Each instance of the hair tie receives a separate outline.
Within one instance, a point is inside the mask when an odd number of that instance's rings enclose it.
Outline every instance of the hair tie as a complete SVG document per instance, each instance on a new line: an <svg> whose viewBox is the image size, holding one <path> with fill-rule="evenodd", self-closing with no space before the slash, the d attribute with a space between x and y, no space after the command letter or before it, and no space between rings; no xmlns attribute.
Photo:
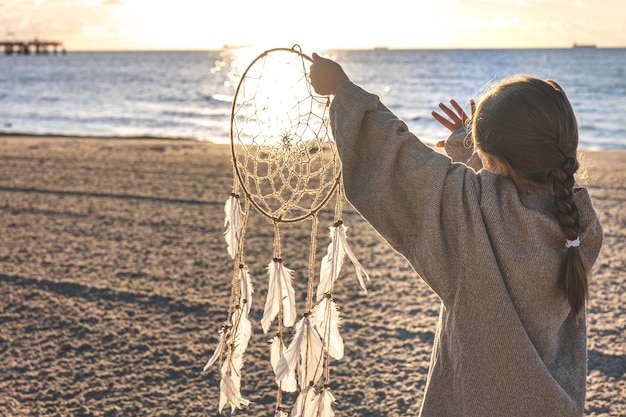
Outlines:
<svg viewBox="0 0 626 417"><path fill-rule="evenodd" d="M580 246L580 239L581 238L577 237L573 240L566 239L565 242L565 247L567 248L576 247Z"/></svg>

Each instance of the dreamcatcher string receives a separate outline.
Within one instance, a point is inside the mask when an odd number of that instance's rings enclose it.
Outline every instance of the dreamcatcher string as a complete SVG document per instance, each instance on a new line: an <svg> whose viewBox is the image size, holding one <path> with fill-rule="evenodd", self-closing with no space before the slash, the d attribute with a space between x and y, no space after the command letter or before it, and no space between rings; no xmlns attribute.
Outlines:
<svg viewBox="0 0 626 417"><path fill-rule="evenodd" d="M331 391L330 358L341 359L344 354L344 343L339 331L341 320L338 307L331 296L345 256L353 262L361 288L366 292L365 282L369 277L350 249L342 216L341 166L328 123L329 98L315 95L307 79L307 66L311 61L296 44L292 49L278 48L266 51L254 59L242 75L234 96L231 114L231 144L234 184L225 205L225 237L228 251L234 263L227 319L221 327L217 348L203 369L208 370L214 362L219 362L220 376L219 412L230 404L231 412L250 403L241 394L243 357L252 334L252 325L249 316L252 306L253 282L245 262L244 243L249 215L252 208L269 219L273 228L271 261L267 265L267 291L261 324L265 335L276 321L276 332L270 343L270 362L275 374L277 387L275 416L285 417L282 392L299 392L291 409L291 417L310 416L333 416L332 406L336 400ZM309 253L307 261L305 311L298 316L293 280L295 271L287 267L283 258L280 223L296 223L307 219L311 221ZM330 228L330 243L321 264L316 288L316 254L319 222L318 213L335 197L334 222ZM288 346L284 339L285 329L293 327L295 332Z"/></svg>
<svg viewBox="0 0 626 417"><path fill-rule="evenodd" d="M306 312L311 311L313 304L313 299L315 280L315 261L317 249L317 241L318 219L316 214L311 217L311 239L308 266L307 270L308 282L306 304Z"/></svg>

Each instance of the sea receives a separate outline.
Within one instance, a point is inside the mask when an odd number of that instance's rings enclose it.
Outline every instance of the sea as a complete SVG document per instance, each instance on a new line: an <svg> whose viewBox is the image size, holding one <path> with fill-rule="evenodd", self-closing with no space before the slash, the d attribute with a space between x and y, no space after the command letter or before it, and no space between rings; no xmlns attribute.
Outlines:
<svg viewBox="0 0 626 417"><path fill-rule="evenodd" d="M86 136L179 138L230 144L230 117L234 94L246 67L263 51L252 48L225 48L211 51L74 52L43 55L0 55L0 134L69 135ZM581 149L626 150L626 48L504 49L477 49L401 50L391 49L307 51L303 45L302 52L308 55L317 52L340 63L353 81L381 97L383 103L408 124L409 128L426 143L433 144L449 133L430 116L440 102L448 103L452 97L467 108L470 99L478 100L487 85L505 76L521 73L555 80L564 88L577 114Z"/></svg>

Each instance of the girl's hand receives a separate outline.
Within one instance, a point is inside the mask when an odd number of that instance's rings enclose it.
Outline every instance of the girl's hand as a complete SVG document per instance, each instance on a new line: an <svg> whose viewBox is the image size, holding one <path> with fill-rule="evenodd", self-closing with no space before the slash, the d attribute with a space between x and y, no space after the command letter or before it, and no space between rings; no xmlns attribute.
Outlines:
<svg viewBox="0 0 626 417"><path fill-rule="evenodd" d="M440 109L447 115L449 119L446 118L435 111L430 114L442 125L452 132L465 127L468 117L467 115L460 105L453 99L449 101L454 110L450 109L449 107L442 103L439 104ZM470 102L471 115L473 116L476 107L473 98ZM437 143L437 147L443 147L445 142L444 140Z"/></svg>
<svg viewBox="0 0 626 417"><path fill-rule="evenodd" d="M348 80L348 76L345 73L340 65L332 60L320 57L318 54L314 53L312 55L313 62L311 66L309 75L311 84L316 92L321 95L328 95L335 94L337 88L343 81Z"/></svg>

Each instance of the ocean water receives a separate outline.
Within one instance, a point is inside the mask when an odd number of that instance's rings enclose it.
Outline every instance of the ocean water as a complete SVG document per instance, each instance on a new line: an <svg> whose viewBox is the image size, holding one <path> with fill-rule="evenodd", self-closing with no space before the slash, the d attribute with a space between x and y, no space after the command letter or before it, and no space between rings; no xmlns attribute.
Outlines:
<svg viewBox="0 0 626 417"><path fill-rule="evenodd" d="M128 137L169 137L229 143L231 109L233 96L241 75L247 66L261 52L243 48L219 51L167 52L69 52L65 55L0 56L0 132L9 133ZM385 49L318 52L337 60L355 82L380 96L385 104L409 125L410 129L426 142L432 144L449 133L430 116L438 104L453 98L466 106L470 98L477 98L488 83L511 74L522 73L556 80L566 91L578 116L580 127L580 147L586 149L626 149L626 124L621 120L626 112L626 49L579 48L571 49L441 50L399 50Z"/></svg>

